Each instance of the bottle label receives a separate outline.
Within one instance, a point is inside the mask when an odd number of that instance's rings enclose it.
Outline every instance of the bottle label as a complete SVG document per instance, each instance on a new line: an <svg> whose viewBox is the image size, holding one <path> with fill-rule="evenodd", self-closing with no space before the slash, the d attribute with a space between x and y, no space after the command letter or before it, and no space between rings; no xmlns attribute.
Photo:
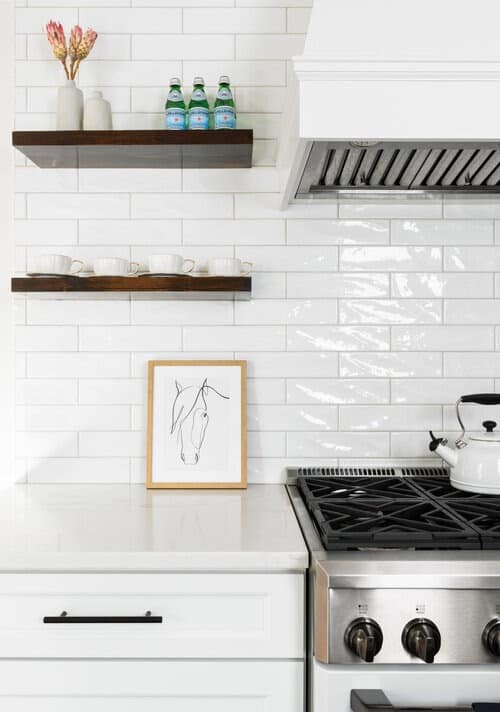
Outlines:
<svg viewBox="0 0 500 712"><path fill-rule="evenodd" d="M185 109L175 108L172 107L167 109L166 114L166 128L172 130L185 130Z"/></svg>
<svg viewBox="0 0 500 712"><path fill-rule="evenodd" d="M189 110L189 129L196 130L209 130L209 110L204 107L194 107Z"/></svg>
<svg viewBox="0 0 500 712"><path fill-rule="evenodd" d="M214 129L234 129L236 125L236 119L234 107L230 106L219 106L214 109Z"/></svg>
<svg viewBox="0 0 500 712"><path fill-rule="evenodd" d="M176 89L171 89L168 94L167 101L172 102L181 102L183 99L182 93L180 90Z"/></svg>
<svg viewBox="0 0 500 712"><path fill-rule="evenodd" d="M215 98L223 100L232 99L232 94L230 89L226 87L220 87Z"/></svg>
<svg viewBox="0 0 500 712"><path fill-rule="evenodd" d="M198 89L194 89L192 93L192 99L196 101L202 101L206 100L205 90L199 88Z"/></svg>

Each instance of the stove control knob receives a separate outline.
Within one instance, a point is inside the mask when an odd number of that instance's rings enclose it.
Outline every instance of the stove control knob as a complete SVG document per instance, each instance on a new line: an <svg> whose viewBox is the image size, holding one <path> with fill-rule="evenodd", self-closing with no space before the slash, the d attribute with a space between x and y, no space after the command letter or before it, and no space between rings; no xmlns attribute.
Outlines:
<svg viewBox="0 0 500 712"><path fill-rule="evenodd" d="M405 627L402 634L402 642L404 647L410 654L419 658L426 663L433 663L435 656L439 651L441 646L441 637L437 626L430 620L423 618L420 618L411 620Z"/></svg>
<svg viewBox="0 0 500 712"><path fill-rule="evenodd" d="M383 638L382 630L375 620L368 618L357 618L351 622L346 631L345 636L345 642L347 646L353 653L366 662L371 663L382 648Z"/></svg>
<svg viewBox="0 0 500 712"><path fill-rule="evenodd" d="M500 657L500 619L492 619L486 626L483 632L483 643L486 648L493 656Z"/></svg>

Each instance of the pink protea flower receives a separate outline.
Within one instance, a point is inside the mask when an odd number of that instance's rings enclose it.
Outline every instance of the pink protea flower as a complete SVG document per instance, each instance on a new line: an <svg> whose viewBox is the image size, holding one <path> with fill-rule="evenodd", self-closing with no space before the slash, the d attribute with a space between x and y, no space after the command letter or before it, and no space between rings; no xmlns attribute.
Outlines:
<svg viewBox="0 0 500 712"><path fill-rule="evenodd" d="M84 34L79 24L73 27L70 34L69 47L67 44L64 29L61 23L57 23L51 20L46 26L47 37L55 57L62 63L67 78L72 80L76 77L81 61L89 55L94 46L98 36L96 32L89 27ZM69 55L70 66L68 71L67 61Z"/></svg>
<svg viewBox="0 0 500 712"><path fill-rule="evenodd" d="M82 40L83 33L80 26L77 25L72 28L70 35L69 48L69 55L72 62L75 62L78 57L78 49Z"/></svg>
<svg viewBox="0 0 500 712"><path fill-rule="evenodd" d="M98 35L91 27L85 33L80 44L78 53L80 61L81 60L85 59L90 53L94 46L97 39Z"/></svg>
<svg viewBox="0 0 500 712"><path fill-rule="evenodd" d="M64 29L61 23L58 23L51 20L46 26L47 38L52 49L54 55L63 65L67 77L69 78L69 74L66 65L66 61L68 53Z"/></svg>

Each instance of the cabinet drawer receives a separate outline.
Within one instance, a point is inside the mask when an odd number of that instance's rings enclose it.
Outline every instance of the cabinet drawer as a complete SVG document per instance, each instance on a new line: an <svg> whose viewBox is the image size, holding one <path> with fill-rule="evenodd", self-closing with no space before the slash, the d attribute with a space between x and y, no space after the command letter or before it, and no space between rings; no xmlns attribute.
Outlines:
<svg viewBox="0 0 500 712"><path fill-rule="evenodd" d="M304 657L304 606L303 595L304 577L299 574L1 574L0 579L0 658L55 658L300 658ZM152 614L145 619L146 611Z"/></svg>
<svg viewBox="0 0 500 712"><path fill-rule="evenodd" d="M162 661L113 662L109 661L0 661L0 697L3 709L14 712L121 712L303 712L303 664L298 662Z"/></svg>

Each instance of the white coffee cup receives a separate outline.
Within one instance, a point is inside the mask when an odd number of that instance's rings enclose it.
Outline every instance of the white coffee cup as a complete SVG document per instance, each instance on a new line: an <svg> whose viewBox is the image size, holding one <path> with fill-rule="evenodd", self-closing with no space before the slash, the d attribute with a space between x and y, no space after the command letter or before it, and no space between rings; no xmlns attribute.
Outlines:
<svg viewBox="0 0 500 712"><path fill-rule="evenodd" d="M195 261L191 259L185 259L181 256L176 254L157 254L149 256L148 260L149 272L156 274L179 274L192 272L195 266Z"/></svg>
<svg viewBox="0 0 500 712"><path fill-rule="evenodd" d="M253 264L250 262L244 262L238 258L214 258L209 260L208 265L209 274L213 276L237 276L250 274Z"/></svg>
<svg viewBox="0 0 500 712"><path fill-rule="evenodd" d="M138 273L140 265L136 262L129 263L127 260L120 258L96 258L93 263L93 268L95 276L132 276Z"/></svg>
<svg viewBox="0 0 500 712"><path fill-rule="evenodd" d="M34 267L34 272L42 274L61 275L75 275L82 271L84 262L80 260L75 260L68 256L59 254L42 254L35 256L33 261ZM78 265L77 269L73 269L74 265Z"/></svg>

